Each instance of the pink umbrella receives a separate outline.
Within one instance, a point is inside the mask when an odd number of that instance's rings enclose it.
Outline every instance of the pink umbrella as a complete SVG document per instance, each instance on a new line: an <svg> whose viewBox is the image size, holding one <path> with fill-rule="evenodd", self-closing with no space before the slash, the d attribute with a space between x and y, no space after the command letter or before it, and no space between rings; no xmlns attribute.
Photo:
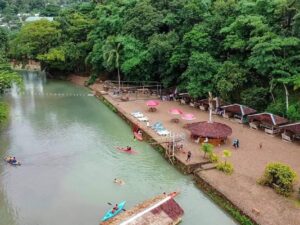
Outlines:
<svg viewBox="0 0 300 225"><path fill-rule="evenodd" d="M180 115L184 113L179 109L175 108L174 108L170 110L169 109L169 113L173 115Z"/></svg>
<svg viewBox="0 0 300 225"><path fill-rule="evenodd" d="M183 113L180 109L174 108L172 109L171 110L170 108L169 113L176 116L178 115L182 115ZM179 119L178 118L174 118L170 120L173 122L178 123L179 121Z"/></svg>
<svg viewBox="0 0 300 225"><path fill-rule="evenodd" d="M155 107L159 105L159 102L154 100L149 100L148 102L147 100L147 104L146 102L147 106L151 107Z"/></svg>
<svg viewBox="0 0 300 225"><path fill-rule="evenodd" d="M183 120L190 121L196 119L194 115L192 114L185 114L181 117Z"/></svg>

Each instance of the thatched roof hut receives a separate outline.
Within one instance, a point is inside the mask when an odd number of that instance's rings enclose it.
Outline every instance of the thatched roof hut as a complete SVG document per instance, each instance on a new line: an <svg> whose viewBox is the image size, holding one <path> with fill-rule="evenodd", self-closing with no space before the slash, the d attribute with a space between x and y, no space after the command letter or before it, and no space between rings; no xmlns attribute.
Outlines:
<svg viewBox="0 0 300 225"><path fill-rule="evenodd" d="M191 136L195 139L200 138L200 142L202 142L207 138L209 142L213 144L218 145L224 142L225 142L226 138L232 134L232 129L228 126L225 124L220 123L216 122L210 122L204 121L202 122L193 123L188 125L187 124L187 129L191 132Z"/></svg>
<svg viewBox="0 0 300 225"><path fill-rule="evenodd" d="M280 126L281 129L286 130L294 134L300 135L300 122L296 122L298 123L287 124L287 125Z"/></svg>
<svg viewBox="0 0 300 225"><path fill-rule="evenodd" d="M288 123L288 120L285 118L275 115L271 113L260 113L258 114L249 115L248 117L250 122L256 121L261 123L261 124L266 126L271 127L282 125Z"/></svg>
<svg viewBox="0 0 300 225"><path fill-rule="evenodd" d="M289 124L281 126L278 128L284 132L282 135L282 138L286 140L292 141L294 139L300 139L300 122L296 122L296 123Z"/></svg>
<svg viewBox="0 0 300 225"><path fill-rule="evenodd" d="M265 132L270 134L274 134L279 132L279 126L288 123L288 120L285 118L275 115L271 113L261 113L257 114L249 115L248 118L250 123L250 127L255 128L256 128L260 127L265 128Z"/></svg>
<svg viewBox="0 0 300 225"><path fill-rule="evenodd" d="M230 105L222 106L222 108L226 111L224 112L228 112L232 114L237 115L241 117L247 116L248 115L253 114L257 112L255 109L250 108L250 107L238 104L232 104Z"/></svg>

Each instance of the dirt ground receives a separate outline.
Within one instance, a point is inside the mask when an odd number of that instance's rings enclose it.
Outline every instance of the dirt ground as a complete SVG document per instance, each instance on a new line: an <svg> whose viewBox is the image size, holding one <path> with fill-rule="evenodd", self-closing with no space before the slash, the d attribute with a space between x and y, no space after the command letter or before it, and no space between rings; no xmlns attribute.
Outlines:
<svg viewBox="0 0 300 225"><path fill-rule="evenodd" d="M266 165L271 162L280 162L290 165L300 177L300 143L288 143L283 141L278 137L274 137L266 134L262 131L250 129L248 125L242 125L230 120L222 118L218 116L214 116L212 120L226 124L232 128L233 132L226 144L213 150L221 157L223 149L228 149L232 151L232 156L229 160L234 166L234 173L230 176L224 174L215 170L202 171L198 173L209 183L223 194L247 214L252 216L259 224L266 225L300 225L300 208L295 202L296 194L289 198L285 198L275 193L272 189L258 185L257 181L263 173ZM171 122L172 115L167 112L172 108L178 108L187 113L193 113L197 119L191 122L208 121L208 113L199 110L187 105L181 105L177 102L171 101L161 101L156 112L149 112L144 100L140 100L124 102L118 101L106 94L107 99L126 115L132 118L129 113L138 110L145 114L150 120L150 125L157 121L161 121L169 131L176 133L184 133L186 136L184 147L185 151L190 150L192 153L192 159L189 163L197 163L203 161L203 154L200 150L200 145L191 141L188 130L183 128L186 121L181 121L177 124ZM151 128L147 128L145 122L139 122L134 119L140 126L148 130L150 134L158 140L162 140ZM70 80L77 84L82 85L86 78L72 76ZM234 138L240 139L240 149L234 149L231 145ZM175 157L186 163L186 153L177 153ZM101 84L92 85L92 90L101 90ZM299 181L295 186L296 191L299 187ZM258 148L260 143L262 143L262 148Z"/></svg>

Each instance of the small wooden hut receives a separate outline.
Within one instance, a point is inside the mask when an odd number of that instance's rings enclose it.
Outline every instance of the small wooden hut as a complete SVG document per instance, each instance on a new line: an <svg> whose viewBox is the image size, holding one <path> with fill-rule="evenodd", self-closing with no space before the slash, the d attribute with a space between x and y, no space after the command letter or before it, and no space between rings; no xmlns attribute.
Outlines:
<svg viewBox="0 0 300 225"><path fill-rule="evenodd" d="M211 100L213 114L217 114L218 109L222 106L225 105L225 102L218 97L216 97ZM209 107L209 99L202 99L197 101L197 104L200 110L207 111L208 111Z"/></svg>
<svg viewBox="0 0 300 225"><path fill-rule="evenodd" d="M187 128L191 133L191 138L196 141L201 143L206 142L210 143L216 146L218 146L226 142L227 138L232 134L232 129L228 126L224 124L216 122L209 122L203 121L205 122L200 122L189 124L188 123Z"/></svg>
<svg viewBox="0 0 300 225"><path fill-rule="evenodd" d="M257 114L249 115L248 118L250 127L254 129L263 128L266 133L269 134L278 134L280 131L279 126L288 123L288 120L282 117L275 115L271 113L261 113Z"/></svg>
<svg viewBox="0 0 300 225"><path fill-rule="evenodd" d="M237 122L242 123L247 122L247 116L253 114L257 112L255 109L250 108L250 107L238 104L232 104L230 105L222 106L223 112L223 117L228 118L234 118Z"/></svg>
<svg viewBox="0 0 300 225"><path fill-rule="evenodd" d="M298 122L294 123L285 125L279 127L280 129L283 133L281 135L283 140L290 141L292 141L296 139L300 140L300 122Z"/></svg>

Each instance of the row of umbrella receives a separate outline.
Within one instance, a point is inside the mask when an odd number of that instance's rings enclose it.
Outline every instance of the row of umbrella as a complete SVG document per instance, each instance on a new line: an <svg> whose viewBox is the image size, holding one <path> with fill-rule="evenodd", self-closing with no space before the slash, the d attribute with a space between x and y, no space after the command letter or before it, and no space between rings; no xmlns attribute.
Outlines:
<svg viewBox="0 0 300 225"><path fill-rule="evenodd" d="M177 108L172 108L174 109L170 109L169 112L171 115L180 116L181 116L182 119L187 121L191 121L196 119L194 115L190 113L183 113L183 111L181 111L181 110ZM148 100L150 101L146 101L148 102L146 103L148 107L153 108L157 107L159 105L159 101L153 100Z"/></svg>
<svg viewBox="0 0 300 225"><path fill-rule="evenodd" d="M220 123L216 122L212 122L202 121L202 122L187 124L186 128L191 131L192 134L199 137L206 138L214 138L225 139L232 134L232 129L228 126L225 124ZM185 113L181 110L177 108L173 108L169 110L169 114L176 116L181 116L182 119L187 121L191 121L196 119L194 115L190 113ZM155 107L159 105L159 101L151 100L147 102L147 106L151 107ZM171 121L178 122L179 122L179 118L175 118Z"/></svg>

